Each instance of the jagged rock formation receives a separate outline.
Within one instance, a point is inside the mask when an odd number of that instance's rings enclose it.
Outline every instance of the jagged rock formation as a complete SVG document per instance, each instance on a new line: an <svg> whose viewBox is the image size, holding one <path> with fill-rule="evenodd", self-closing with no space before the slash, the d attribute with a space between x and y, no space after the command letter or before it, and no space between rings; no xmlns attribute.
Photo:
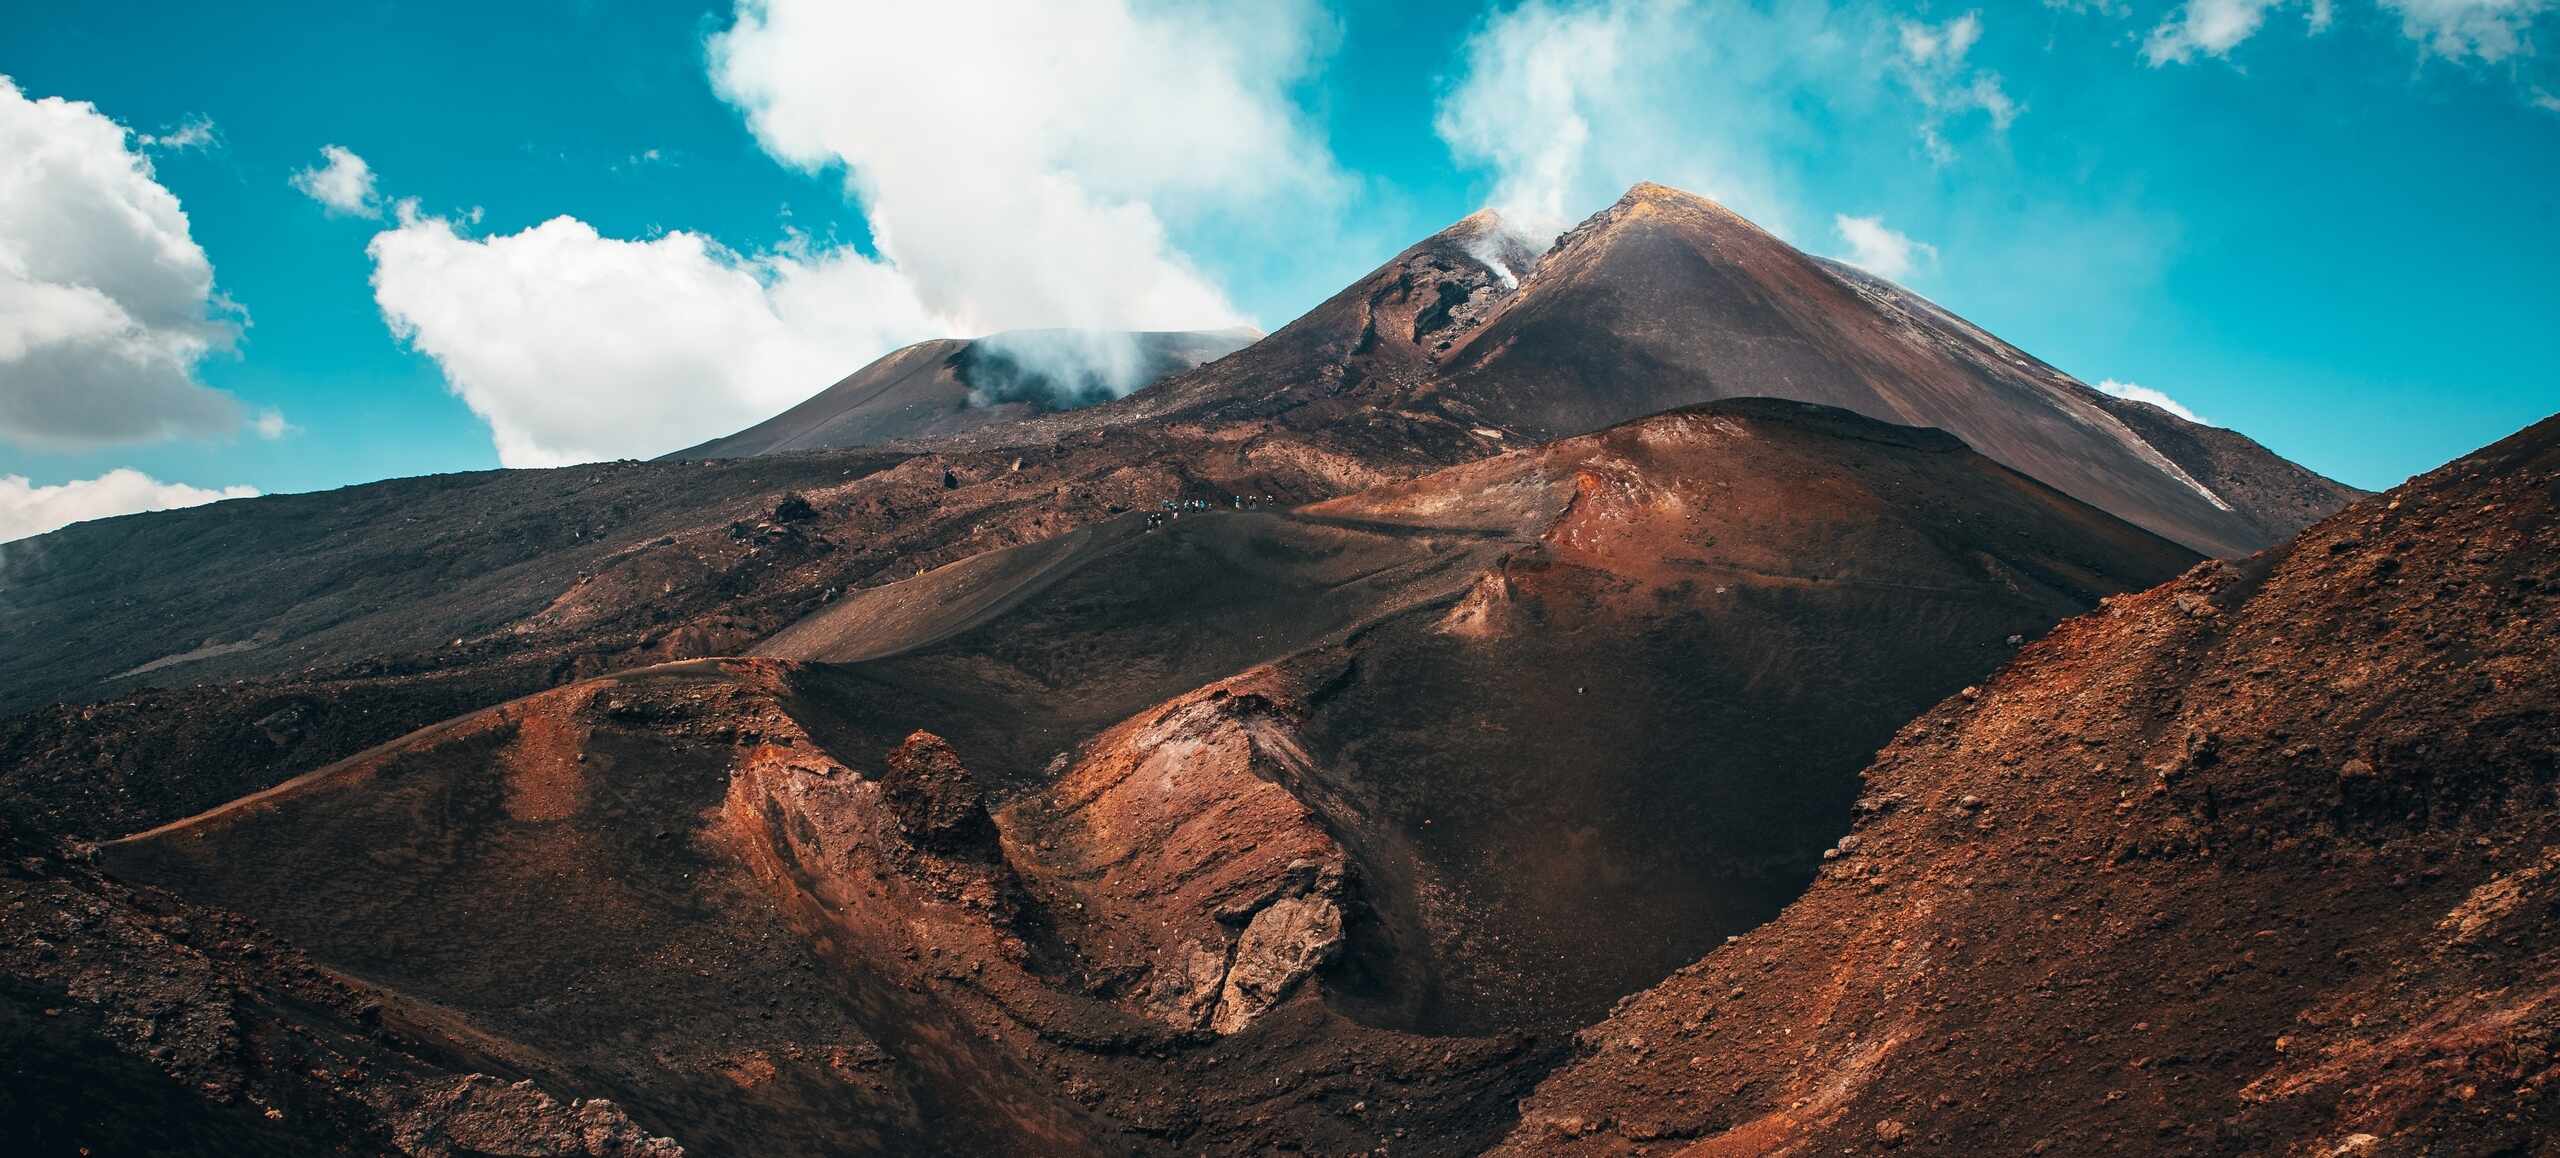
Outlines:
<svg viewBox="0 0 2560 1158"><path fill-rule="evenodd" d="M1814 1154L1896 1147L1912 1152L2413 1154L2538 1152L2560 1131L2549 1089L2560 1048L2560 883L2552 856L2560 821L2560 418L2333 516L2284 549L2207 566L2061 627L1983 688L1951 699L1909 726L1869 769L1857 829L1833 848L1818 884L1776 921L1718 950L1583 1033L1581 1059L1543 1084L1504 1153Z"/></svg>

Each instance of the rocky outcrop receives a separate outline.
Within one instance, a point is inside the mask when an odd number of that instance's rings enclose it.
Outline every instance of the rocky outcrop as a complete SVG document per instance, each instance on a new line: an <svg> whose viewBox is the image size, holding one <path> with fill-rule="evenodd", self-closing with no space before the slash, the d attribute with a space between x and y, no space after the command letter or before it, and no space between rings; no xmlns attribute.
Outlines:
<svg viewBox="0 0 2560 1158"><path fill-rule="evenodd" d="M1238 937L1219 992L1219 1000L1207 1023L1221 1034L1236 1033L1279 1004L1300 983L1333 956L1342 947L1343 919L1339 905L1327 897L1294 896L1281 899L1256 912Z"/></svg>
<svg viewBox="0 0 2560 1158"><path fill-rule="evenodd" d="M937 851L954 852L969 849L992 853L996 840L996 828L985 806L981 789L946 741L931 733L918 730L887 756L881 782L882 798L900 828L912 841Z"/></svg>
<svg viewBox="0 0 2560 1158"><path fill-rule="evenodd" d="M1233 1035L1269 1013L1341 949L1350 860L1312 809L1283 783L1303 781L1304 754L1289 730L1290 708L1268 681L1249 676L1153 709L1097 738L1049 792L1007 811L1032 859L1027 869L1105 975L1129 979L1118 987L1131 1008L1179 1027Z"/></svg>
<svg viewBox="0 0 2560 1158"><path fill-rule="evenodd" d="M686 1151L671 1138L649 1136L609 1099L585 1099L562 1103L527 1079L511 1083L474 1073L426 1089L414 1107L394 1119L391 1141L401 1154L421 1158L681 1158Z"/></svg>

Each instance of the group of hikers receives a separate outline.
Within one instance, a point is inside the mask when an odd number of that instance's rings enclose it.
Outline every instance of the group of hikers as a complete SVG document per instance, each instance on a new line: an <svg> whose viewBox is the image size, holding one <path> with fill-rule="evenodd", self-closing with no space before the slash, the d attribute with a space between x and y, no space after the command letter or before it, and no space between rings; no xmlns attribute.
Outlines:
<svg viewBox="0 0 2560 1158"><path fill-rule="evenodd" d="M1170 499L1161 500L1159 511L1150 512L1147 517L1147 528L1152 530L1164 525L1168 520L1178 519L1184 511L1205 511L1218 508L1214 499L1193 498L1180 500ZM1278 505L1276 496L1262 495L1229 495L1229 508L1236 510L1255 510Z"/></svg>

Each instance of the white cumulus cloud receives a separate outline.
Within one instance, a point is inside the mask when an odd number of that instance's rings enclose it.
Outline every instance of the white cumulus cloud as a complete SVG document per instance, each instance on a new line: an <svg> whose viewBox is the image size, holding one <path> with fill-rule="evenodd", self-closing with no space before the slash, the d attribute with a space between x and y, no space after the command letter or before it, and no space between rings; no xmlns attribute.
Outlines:
<svg viewBox="0 0 2560 1158"><path fill-rule="evenodd" d="M955 0L923 5L848 5L826 0L743 0L733 25L710 41L713 83L774 157L815 171L840 166L871 225L879 253L912 279L928 307L979 327L1215 328L1247 321L1169 237L1169 212L1249 222L1258 211L1290 211L1293 201L1334 195L1331 156L1305 125L1287 90L1314 62L1320 14L1309 4L1134 4L1124 0L1059 0L1031 5Z"/></svg>
<svg viewBox="0 0 2560 1158"><path fill-rule="evenodd" d="M331 143L322 147L323 163L293 172L289 180L293 187L320 204L331 216L354 216L378 218L382 215L382 203L376 187L376 176L369 163L353 151Z"/></svg>
<svg viewBox="0 0 2560 1158"><path fill-rule="evenodd" d="M43 533L77 522L123 514L193 506L229 498L255 497L261 492L245 485L212 489L162 482L131 468L115 468L96 478L38 487L23 475L0 475L0 543Z"/></svg>
<svg viewBox="0 0 2560 1158"><path fill-rule="evenodd" d="M525 468L665 453L759 422L896 345L952 332L952 323L928 310L903 274L846 248L738 255L697 233L677 232L642 241L602 237L587 223L563 216L514 234L475 239L445 219L405 215L399 227L376 234L369 246L376 302L395 333L437 362L451 388L490 425L501 463Z"/></svg>
<svg viewBox="0 0 2560 1158"><path fill-rule="evenodd" d="M377 303L398 335L437 361L452 389L489 422L503 463L537 465L675 450L768 417L897 345L918 339L1047 326L1113 330L1223 328L1250 321L1175 240L1184 228L1213 229L1234 244L1304 245L1306 222L1338 207L1347 184L1290 94L1320 53L1329 24L1311 2L1236 5L1079 0L1027 5L961 0L925 5L847 5L824 0L739 0L732 24L708 41L710 78L773 158L815 172L838 172L869 226L872 252L800 242L768 253L735 254L712 238L682 231L644 240L609 238L568 216L510 235L475 239L462 222L407 211L372 243Z"/></svg>
<svg viewBox="0 0 2560 1158"><path fill-rule="evenodd" d="M1843 214L1835 216L1835 231L1850 248L1842 260L1883 278L1899 282L1924 265L1935 265L1938 255L1936 248L1885 226L1879 217L1856 217Z"/></svg>
<svg viewBox="0 0 2560 1158"><path fill-rule="evenodd" d="M2157 407L2187 421L2210 425L2208 421L2161 391L2136 384L2107 379L2096 384L2096 389L2111 396L2144 403Z"/></svg>
<svg viewBox="0 0 2560 1158"><path fill-rule="evenodd" d="M235 398L200 384L195 370L204 357L232 348L245 317L216 291L212 264L191 236L188 217L127 130L87 102L28 97L12 80L0 81L0 216L0 440L56 450L237 431L244 413Z"/></svg>

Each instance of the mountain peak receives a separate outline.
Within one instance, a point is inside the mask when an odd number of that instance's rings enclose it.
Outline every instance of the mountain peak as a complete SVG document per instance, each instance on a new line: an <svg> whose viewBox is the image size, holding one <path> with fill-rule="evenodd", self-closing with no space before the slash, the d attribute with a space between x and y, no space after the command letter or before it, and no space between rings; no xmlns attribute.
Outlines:
<svg viewBox="0 0 2560 1158"><path fill-rule="evenodd" d="M1617 203L1624 205L1637 202L1673 202L1714 204L1711 199L1647 179L1632 185Z"/></svg>
<svg viewBox="0 0 2560 1158"><path fill-rule="evenodd" d="M1713 228L1719 225L1738 225L1756 234L1767 235L1767 231L1745 216L1711 197L1651 181L1641 181L1630 187L1615 203L1568 231L1567 237L1587 236L1629 221L1648 219L1684 220Z"/></svg>

